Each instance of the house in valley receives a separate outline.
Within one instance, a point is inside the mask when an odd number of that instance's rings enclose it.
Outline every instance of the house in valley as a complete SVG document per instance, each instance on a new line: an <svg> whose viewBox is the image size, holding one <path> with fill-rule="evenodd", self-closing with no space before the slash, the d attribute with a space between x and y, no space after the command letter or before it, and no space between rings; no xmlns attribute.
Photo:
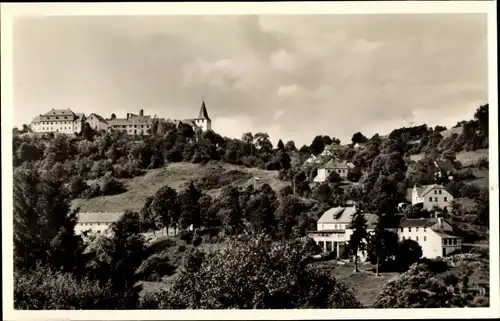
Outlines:
<svg viewBox="0 0 500 321"><path fill-rule="evenodd" d="M400 240L410 239L416 241L422 248L423 257L430 258L442 257L461 249L461 240L454 232L453 226L441 217L435 217L433 218L404 219L400 223L398 229L398 236Z"/></svg>
<svg viewBox="0 0 500 321"><path fill-rule="evenodd" d="M334 159L332 159L322 166L318 170L317 176L312 180L317 183L321 183L327 181L328 177L332 172L336 172L341 178L346 179L349 171L351 169L355 166L350 163L344 161L340 162Z"/></svg>
<svg viewBox="0 0 500 321"><path fill-rule="evenodd" d="M77 223L75 227L75 234L81 234L88 231L101 234L108 234L111 224L119 220L122 216L124 212L85 212L78 214L78 219Z"/></svg>
<svg viewBox="0 0 500 321"><path fill-rule="evenodd" d="M415 185L412 189L407 189L407 201L411 202L412 205L420 205L423 209L428 210L432 210L434 206L436 206L441 209L451 210L451 203L453 200L453 196L441 185L437 184L428 185L420 186Z"/></svg>
<svg viewBox="0 0 500 321"><path fill-rule="evenodd" d="M411 239L417 242L422 248L423 257L430 258L441 257L461 249L461 240L454 232L452 225L439 216L434 218L430 218L408 219L404 218L395 222L394 226L386 229L397 234L399 240ZM354 205L350 207L335 207L328 210L321 216L317 222L317 230L308 233L308 236L314 240L325 252L336 252L337 259L343 253L354 231L352 227L352 218L357 213L357 209ZM367 233L374 234L378 222L378 215L370 213L363 213L367 223ZM359 252L358 256L361 262L366 261L366 254Z"/></svg>

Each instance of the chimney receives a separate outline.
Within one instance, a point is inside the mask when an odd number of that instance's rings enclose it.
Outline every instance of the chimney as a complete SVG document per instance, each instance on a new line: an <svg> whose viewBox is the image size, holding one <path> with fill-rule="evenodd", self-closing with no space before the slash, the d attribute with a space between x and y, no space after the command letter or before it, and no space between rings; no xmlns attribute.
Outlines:
<svg viewBox="0 0 500 321"><path fill-rule="evenodd" d="M130 113L125 114L127 115L127 119L131 118L130 117Z"/></svg>
<svg viewBox="0 0 500 321"><path fill-rule="evenodd" d="M144 116L144 110L142 109L140 109L139 114L140 116Z"/></svg>

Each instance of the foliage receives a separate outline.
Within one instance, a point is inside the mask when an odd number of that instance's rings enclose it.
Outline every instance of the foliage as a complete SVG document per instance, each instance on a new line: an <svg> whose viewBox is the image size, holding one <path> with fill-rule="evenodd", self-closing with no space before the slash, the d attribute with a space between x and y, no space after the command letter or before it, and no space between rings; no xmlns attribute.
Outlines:
<svg viewBox="0 0 500 321"><path fill-rule="evenodd" d="M57 271L46 266L39 265L34 269L28 272L18 271L14 271L14 305L15 309L23 310L27 309L32 310L43 310L62 309L66 310L81 309L116 309L120 300L117 294L113 293L108 283L103 286L92 280L85 278L78 280L72 274L67 272Z"/></svg>
<svg viewBox="0 0 500 321"><path fill-rule="evenodd" d="M305 246L298 246L297 242L281 244L273 244L260 237L256 239L242 238L231 242L226 250L204 254L197 251L190 255L179 277L175 282L170 290L157 294L157 307L163 309L243 309L256 308L260 309L299 308L353 308L361 306L351 292L341 282L317 269L303 263L303 259L311 253L305 250Z"/></svg>

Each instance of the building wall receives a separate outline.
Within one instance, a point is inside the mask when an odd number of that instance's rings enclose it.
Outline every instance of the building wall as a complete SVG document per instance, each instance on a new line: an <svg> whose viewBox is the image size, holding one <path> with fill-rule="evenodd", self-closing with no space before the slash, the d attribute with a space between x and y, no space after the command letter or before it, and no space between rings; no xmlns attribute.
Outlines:
<svg viewBox="0 0 500 321"><path fill-rule="evenodd" d="M423 257L431 258L436 257L436 253L440 253L437 250L440 244L440 240L436 241L435 236L439 236L432 232L430 227L417 227L413 226L413 227L398 228L398 237L400 241L406 239L410 239L417 242L421 246L423 254Z"/></svg>
<svg viewBox="0 0 500 321"><path fill-rule="evenodd" d="M211 125L211 121L206 119L196 119L195 122L196 126L200 127L203 131L211 130L212 129Z"/></svg>
<svg viewBox="0 0 500 321"><path fill-rule="evenodd" d="M33 132L46 133L52 132L59 133L72 134L81 132L82 128L83 121L81 120L74 121L66 120L60 121L49 121L33 122L31 125L31 129Z"/></svg>
<svg viewBox="0 0 500 321"><path fill-rule="evenodd" d="M77 223L75 227L75 234L81 234L83 231L90 230L94 232L98 232L105 233L105 232L111 225L111 223L100 223L94 222L96 223Z"/></svg>
<svg viewBox="0 0 500 321"><path fill-rule="evenodd" d="M90 127L97 131L106 130L108 129L108 124L104 122L103 122L93 115L90 115L87 119L88 124L89 122Z"/></svg>
<svg viewBox="0 0 500 321"><path fill-rule="evenodd" d="M433 189L423 197L423 209L430 210L435 206L436 206L442 209L447 208L448 210L451 209L451 203L453 200L453 196L448 192L444 189L436 188Z"/></svg>
<svg viewBox="0 0 500 321"><path fill-rule="evenodd" d="M317 222L317 231L328 230L345 230L347 226L348 223L323 223L319 222L318 224Z"/></svg>
<svg viewBox="0 0 500 321"><path fill-rule="evenodd" d="M126 134L133 135L137 135L141 134L145 135L149 135L149 129L151 129L151 124L136 124L130 123L132 124L120 125L113 125L108 128L113 130L125 132Z"/></svg>

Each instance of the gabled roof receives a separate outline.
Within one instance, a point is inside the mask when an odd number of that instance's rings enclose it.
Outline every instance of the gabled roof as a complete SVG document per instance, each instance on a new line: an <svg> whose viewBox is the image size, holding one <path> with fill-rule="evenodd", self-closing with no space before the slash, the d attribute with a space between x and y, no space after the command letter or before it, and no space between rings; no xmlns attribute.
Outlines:
<svg viewBox="0 0 500 321"><path fill-rule="evenodd" d="M100 121L106 123L107 123L106 119L105 119L101 116L95 113L91 113L88 117L89 119L92 115L94 116Z"/></svg>
<svg viewBox="0 0 500 321"><path fill-rule="evenodd" d="M432 189L436 188L445 189L442 185L437 184L434 184L430 185L426 185L421 187L421 189L418 194L419 194L419 197L423 197L427 195ZM418 192L418 187L417 190Z"/></svg>
<svg viewBox="0 0 500 321"><path fill-rule="evenodd" d="M51 109L50 111L42 115L45 116L75 116L75 112L74 114L70 109Z"/></svg>
<svg viewBox="0 0 500 321"><path fill-rule="evenodd" d="M435 218L405 218L407 219L403 219L400 223L400 227L430 227L437 223L439 221Z"/></svg>
<svg viewBox="0 0 500 321"><path fill-rule="evenodd" d="M201 119L205 119L210 120L205 104L204 100L202 100L202 104L200 110L198 118Z"/></svg>
<svg viewBox="0 0 500 321"><path fill-rule="evenodd" d="M335 207L328 210L319 218L318 223L350 223L352 219L352 215L356 212L356 208L354 206L350 207Z"/></svg>
<svg viewBox="0 0 500 321"><path fill-rule="evenodd" d="M369 229L375 229L377 225L379 220L379 216L375 214L371 213L363 213L364 218L365 216L366 224L366 228ZM351 225L350 223L349 228L352 228L352 224Z"/></svg>
<svg viewBox="0 0 500 321"><path fill-rule="evenodd" d="M435 229L433 227L432 231L436 233L439 236L445 238L459 238L451 231L446 231Z"/></svg>
<svg viewBox="0 0 500 321"><path fill-rule="evenodd" d="M78 223L112 223L118 221L123 214L123 212L87 212L83 213L79 213L78 216Z"/></svg>
<svg viewBox="0 0 500 321"><path fill-rule="evenodd" d="M347 163L345 162L338 162L333 159L332 159L329 161L324 165L323 164L323 168L332 169L347 169L348 167Z"/></svg>

